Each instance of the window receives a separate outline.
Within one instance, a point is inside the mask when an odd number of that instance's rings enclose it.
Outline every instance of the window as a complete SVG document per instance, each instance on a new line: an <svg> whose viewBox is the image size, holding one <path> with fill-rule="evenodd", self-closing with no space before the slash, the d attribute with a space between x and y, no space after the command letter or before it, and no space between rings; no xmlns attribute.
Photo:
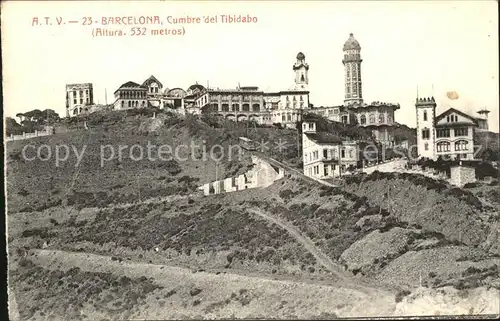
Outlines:
<svg viewBox="0 0 500 321"><path fill-rule="evenodd" d="M426 121L427 121L427 111L424 111L423 116L423 120Z"/></svg>
<svg viewBox="0 0 500 321"><path fill-rule="evenodd" d="M428 129L423 129L422 132L422 138L425 139L429 139L430 137L430 130Z"/></svg>
<svg viewBox="0 0 500 321"><path fill-rule="evenodd" d="M353 150L351 150L353 149L349 150L349 158L353 158Z"/></svg>
<svg viewBox="0 0 500 321"><path fill-rule="evenodd" d="M342 149L341 152L341 158L345 158L345 149Z"/></svg>
<svg viewBox="0 0 500 321"><path fill-rule="evenodd" d="M324 166L324 176L328 176L328 166Z"/></svg>
<svg viewBox="0 0 500 321"><path fill-rule="evenodd" d="M323 152L323 157L324 159L328 159L328 150L324 149Z"/></svg>
<svg viewBox="0 0 500 321"><path fill-rule="evenodd" d="M83 104L83 98L80 98L80 104Z"/></svg>
<svg viewBox="0 0 500 321"><path fill-rule="evenodd" d="M448 142L441 142L437 144L437 152L449 152L450 150L450 145L452 145Z"/></svg>
<svg viewBox="0 0 500 321"><path fill-rule="evenodd" d="M450 129L448 128L444 128L446 129L437 129L436 132L436 137L439 138L446 137L450 137Z"/></svg>
<svg viewBox="0 0 500 321"><path fill-rule="evenodd" d="M468 141L460 140L462 141L459 141L455 142L455 151L466 151L468 146Z"/></svg>
<svg viewBox="0 0 500 321"><path fill-rule="evenodd" d="M429 144L427 143L424 144L424 149L427 151L429 148Z"/></svg>
<svg viewBox="0 0 500 321"><path fill-rule="evenodd" d="M366 123L366 117L367 116L363 115L360 117L360 121L361 125L367 124Z"/></svg>
<svg viewBox="0 0 500 321"><path fill-rule="evenodd" d="M73 91L73 97L76 98L77 96L77 91Z"/></svg>
<svg viewBox="0 0 500 321"><path fill-rule="evenodd" d="M370 114L369 117L369 123L371 124L375 123L375 116L374 114Z"/></svg>
<svg viewBox="0 0 500 321"><path fill-rule="evenodd" d="M315 160L319 158L319 156L317 155L319 155L318 151L314 151L313 154L313 159Z"/></svg>
<svg viewBox="0 0 500 321"><path fill-rule="evenodd" d="M384 123L385 121L385 115L383 114L379 114L379 123Z"/></svg>
<svg viewBox="0 0 500 321"><path fill-rule="evenodd" d="M75 97L73 100L74 105L75 104L77 104L77 99Z"/></svg>
<svg viewBox="0 0 500 321"><path fill-rule="evenodd" d="M454 129L454 135L457 136L468 136L468 128L466 127L464 128L458 128Z"/></svg>

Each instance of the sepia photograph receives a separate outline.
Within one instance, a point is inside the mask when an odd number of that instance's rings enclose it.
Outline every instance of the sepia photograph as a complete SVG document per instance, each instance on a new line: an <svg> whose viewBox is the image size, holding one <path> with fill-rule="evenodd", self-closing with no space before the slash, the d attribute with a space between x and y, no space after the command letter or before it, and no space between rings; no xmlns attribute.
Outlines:
<svg viewBox="0 0 500 321"><path fill-rule="evenodd" d="M394 319L496 319L500 317L500 178L498 2L489 1L6 1L1 2L2 75L6 271L8 319L14 321L271 319L275 320Z"/></svg>

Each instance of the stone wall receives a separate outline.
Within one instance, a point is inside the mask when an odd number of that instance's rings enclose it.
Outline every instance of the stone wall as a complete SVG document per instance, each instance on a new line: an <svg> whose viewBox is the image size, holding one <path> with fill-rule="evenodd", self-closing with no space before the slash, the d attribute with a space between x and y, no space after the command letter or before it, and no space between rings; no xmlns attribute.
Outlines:
<svg viewBox="0 0 500 321"><path fill-rule="evenodd" d="M283 178L285 173L283 168L277 168L259 157L252 156L253 168L246 173L238 176L212 182L203 185L198 188L203 191L205 196L206 195L218 194L226 192L233 192L253 188L265 188L272 184L277 180Z"/></svg>
<svg viewBox="0 0 500 321"><path fill-rule="evenodd" d="M451 175L449 182L454 185L461 187L468 183L476 182L475 168L468 166L459 166L461 165L457 166L451 167L450 171Z"/></svg>

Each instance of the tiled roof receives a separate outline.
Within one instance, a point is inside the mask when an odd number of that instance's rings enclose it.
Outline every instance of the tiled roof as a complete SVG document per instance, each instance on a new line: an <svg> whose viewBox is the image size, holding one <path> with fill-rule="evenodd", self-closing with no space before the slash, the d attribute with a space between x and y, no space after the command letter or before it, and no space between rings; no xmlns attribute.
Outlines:
<svg viewBox="0 0 500 321"><path fill-rule="evenodd" d="M342 143L342 139L337 135L331 133L323 132L318 132L316 133L306 133L305 135L310 139L320 144L340 144Z"/></svg>

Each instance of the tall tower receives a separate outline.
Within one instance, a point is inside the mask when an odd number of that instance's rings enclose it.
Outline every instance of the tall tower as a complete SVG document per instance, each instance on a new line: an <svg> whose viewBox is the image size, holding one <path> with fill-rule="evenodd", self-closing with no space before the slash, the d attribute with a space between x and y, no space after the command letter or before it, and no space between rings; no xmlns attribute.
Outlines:
<svg viewBox="0 0 500 321"><path fill-rule="evenodd" d="M293 65L293 69L295 73L295 90L308 90L308 74L309 66L305 61L305 55L301 52L300 51L297 55L296 59L297 59L296 63Z"/></svg>
<svg viewBox="0 0 500 321"><path fill-rule="evenodd" d="M422 157L436 159L435 142L435 128L436 106L434 97L429 98L417 98L415 106L416 108L417 130L417 141L418 157Z"/></svg>
<svg viewBox="0 0 500 321"><path fill-rule="evenodd" d="M480 129L487 130L489 130L488 123L488 115L490 112L490 111L486 109L486 107L476 112L482 117L481 120L482 120L481 124Z"/></svg>
<svg viewBox="0 0 500 321"><path fill-rule="evenodd" d="M345 96L344 105L363 104L362 92L361 65L362 60L360 54L361 48L359 43L350 32L350 36L343 46L344 58L342 62L344 66L345 74Z"/></svg>

